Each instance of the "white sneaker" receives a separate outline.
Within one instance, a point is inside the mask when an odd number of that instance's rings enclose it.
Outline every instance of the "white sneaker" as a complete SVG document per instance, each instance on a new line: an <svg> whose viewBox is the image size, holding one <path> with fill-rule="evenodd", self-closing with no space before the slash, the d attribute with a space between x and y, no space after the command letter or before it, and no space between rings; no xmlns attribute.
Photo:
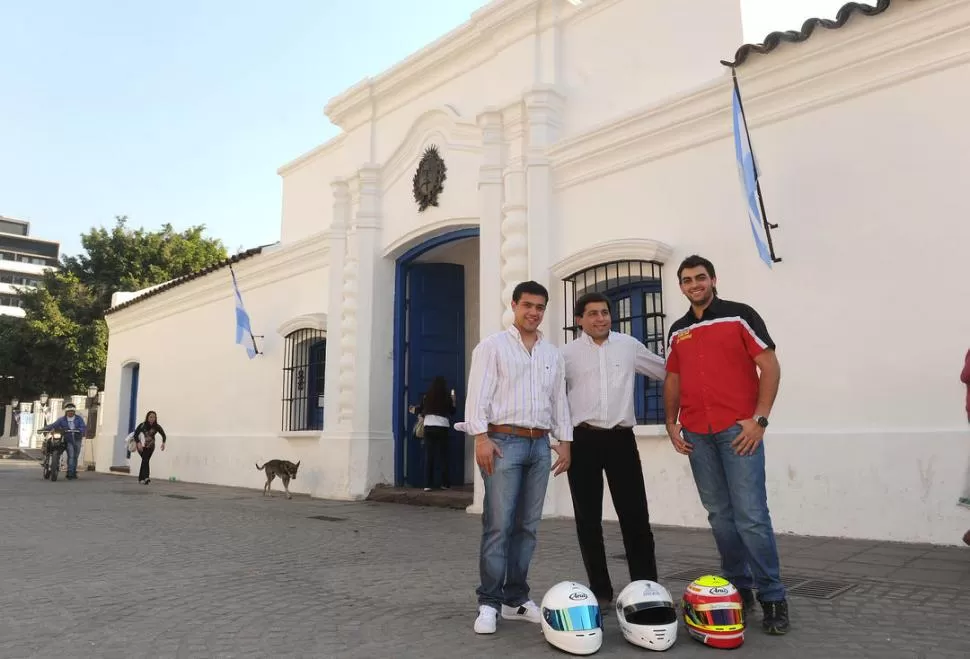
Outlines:
<svg viewBox="0 0 970 659"><path fill-rule="evenodd" d="M541 614L539 608L533 601L530 600L517 607L512 607L502 604L502 619L527 621L532 623L539 624L541 620Z"/></svg>
<svg viewBox="0 0 970 659"><path fill-rule="evenodd" d="M474 623L474 631L478 634L492 634L496 632L497 624L497 612L495 608L485 605L479 605L479 614Z"/></svg>

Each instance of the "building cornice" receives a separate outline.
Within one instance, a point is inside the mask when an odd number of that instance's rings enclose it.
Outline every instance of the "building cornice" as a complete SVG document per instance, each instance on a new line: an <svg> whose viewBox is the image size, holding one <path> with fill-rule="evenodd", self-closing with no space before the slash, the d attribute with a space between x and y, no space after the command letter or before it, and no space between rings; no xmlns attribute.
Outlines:
<svg viewBox="0 0 970 659"><path fill-rule="evenodd" d="M749 128L755 140L758 128L942 70L970 62L970 0L920 0L883 13L878 20L859 21L836 32L817 35L813 40L774 51L770 57L751 58L738 73ZM560 142L549 150L556 188L563 189L732 136L731 102L732 82L728 72L704 85L599 126L583 134Z"/></svg>

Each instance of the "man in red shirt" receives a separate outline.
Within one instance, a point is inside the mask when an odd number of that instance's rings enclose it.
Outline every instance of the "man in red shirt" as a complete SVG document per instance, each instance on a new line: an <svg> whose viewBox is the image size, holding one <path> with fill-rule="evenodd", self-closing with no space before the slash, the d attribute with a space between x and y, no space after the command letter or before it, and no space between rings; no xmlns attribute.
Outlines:
<svg viewBox="0 0 970 659"><path fill-rule="evenodd" d="M689 456L696 487L708 517L721 558L723 575L740 590L746 611L754 608L756 587L763 611L763 629L770 634L786 634L790 627L785 588L780 579L779 558L767 503L763 438L780 380L780 368L775 353L775 346L761 317L750 306L717 297L715 269L710 261L694 254L683 261L678 270L679 285L692 308L671 326L669 335L664 393L668 434L677 452Z"/></svg>

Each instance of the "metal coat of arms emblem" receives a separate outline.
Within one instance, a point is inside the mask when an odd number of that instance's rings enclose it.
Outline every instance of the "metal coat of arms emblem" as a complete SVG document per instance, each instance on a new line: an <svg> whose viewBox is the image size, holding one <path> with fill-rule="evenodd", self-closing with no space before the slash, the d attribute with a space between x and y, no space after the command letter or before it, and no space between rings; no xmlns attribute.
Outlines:
<svg viewBox="0 0 970 659"><path fill-rule="evenodd" d="M427 148L424 153L413 178L413 194L421 212L430 206L438 207L438 196L443 190L443 185L446 178L446 166L439 154L436 146L432 145Z"/></svg>

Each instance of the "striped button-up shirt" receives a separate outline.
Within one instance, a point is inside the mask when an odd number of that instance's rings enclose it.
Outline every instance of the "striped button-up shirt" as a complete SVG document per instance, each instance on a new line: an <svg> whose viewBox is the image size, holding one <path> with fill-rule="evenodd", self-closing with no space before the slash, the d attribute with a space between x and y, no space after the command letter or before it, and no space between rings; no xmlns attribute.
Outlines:
<svg viewBox="0 0 970 659"><path fill-rule="evenodd" d="M475 435L487 433L489 424L549 429L554 437L561 441L572 441L572 429L567 402L564 363L561 353L540 334L530 353L524 344L518 329L512 326L508 330L494 334L478 344L473 352L466 400L465 421L456 425L456 429Z"/></svg>
<svg viewBox="0 0 970 659"><path fill-rule="evenodd" d="M582 336L562 347L565 364L568 399L573 425L584 423L601 428L631 427L636 424L634 405L634 374L639 373L662 381L665 377L664 360L650 351L636 338L623 333L611 332L602 345L598 345L583 331Z"/></svg>

